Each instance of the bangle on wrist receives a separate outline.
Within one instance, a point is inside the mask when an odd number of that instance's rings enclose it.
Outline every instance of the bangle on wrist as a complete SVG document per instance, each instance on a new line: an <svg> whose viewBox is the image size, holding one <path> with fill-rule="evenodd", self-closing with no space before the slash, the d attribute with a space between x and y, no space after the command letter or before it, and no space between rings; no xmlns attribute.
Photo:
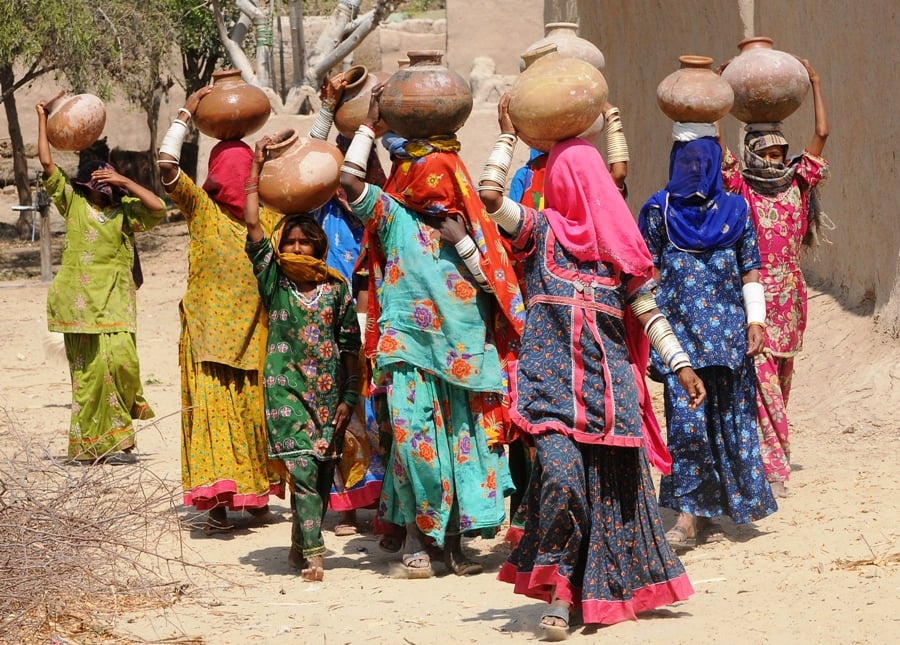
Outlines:
<svg viewBox="0 0 900 645"><path fill-rule="evenodd" d="M192 117L192 113L186 108L183 107L178 109L178 114L180 114L184 113L187 117L189 119L193 118Z"/></svg>

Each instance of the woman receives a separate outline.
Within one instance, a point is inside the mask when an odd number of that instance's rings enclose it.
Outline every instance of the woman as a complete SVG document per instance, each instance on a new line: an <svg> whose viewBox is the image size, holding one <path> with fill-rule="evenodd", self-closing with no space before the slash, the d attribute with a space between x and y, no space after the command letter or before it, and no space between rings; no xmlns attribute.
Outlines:
<svg viewBox="0 0 900 645"><path fill-rule="evenodd" d="M60 268L49 289L47 305L49 331L63 333L72 382L72 409L67 458L74 464L110 463L115 464L135 463L135 433L131 419L151 419L154 413L143 397L136 343L136 287L132 272L134 261L134 232L150 229L165 218L165 204L153 192L116 172L110 164L99 161L85 162L71 182L53 160L47 134L47 111L44 101L35 105L38 118L38 156L43 169L44 186L66 223L65 245Z"/></svg>
<svg viewBox="0 0 900 645"><path fill-rule="evenodd" d="M245 185L254 152L241 141L220 141L211 151L207 179L201 189L177 166L187 123L179 118L174 121L159 150L159 165L164 186L187 220L190 239L187 290L180 306L182 328L179 347L182 387L182 475L185 505L209 512L205 530L211 533L233 529L226 510L243 510L260 517L267 515L269 494L282 495L281 484L268 468L266 434L259 374L262 359L261 348L264 340L263 309L253 271L244 252L246 229L243 220ZM179 114L188 120L211 88L204 87L189 96ZM271 232L278 215L265 209L261 215L264 231Z"/></svg>
<svg viewBox="0 0 900 645"><path fill-rule="evenodd" d="M794 359L801 350L807 319L807 295L805 282L800 266L800 250L814 241L819 223L815 189L829 176L828 162L820 156L830 131L818 76L807 60L801 60L809 75L814 101L815 128L813 138L800 156L788 160L788 144L777 124L748 124L744 144L744 168L719 138L724 151L722 170L726 188L742 195L748 202L757 233L762 261L760 276L766 295L766 348L755 360L758 381L757 406L762 456L766 475L777 497L786 497L790 468L789 422L786 411L794 368Z"/></svg>
<svg viewBox="0 0 900 645"><path fill-rule="evenodd" d="M755 522L778 509L763 471L757 435L755 407L756 387L752 358L762 350L764 339L765 302L759 279L760 262L755 232L743 197L726 193L722 187L721 150L715 138L714 124L675 124L675 138L670 157L670 177L665 189L652 196L640 211L639 225L659 276L657 299L661 310L670 320L675 334L693 362L709 396L703 408L691 407L676 385L677 380L657 354L653 357L655 369L663 375L668 447L673 459L672 475L661 478L660 505L680 512L677 522L666 535L672 545L681 548L692 546L699 540L712 541L724 539L723 529L712 519L726 514L736 523Z"/></svg>
<svg viewBox="0 0 900 645"><path fill-rule="evenodd" d="M509 237L517 259L523 262L527 296L526 321L515 381L515 406L510 412L513 422L534 438L537 461L526 498L524 534L498 576L515 585L515 592L550 602L539 623L547 639L566 639L572 611L580 609L585 623L610 624L634 617L637 613L687 598L693 591L682 566L664 538L644 449L647 415L651 414L642 375L647 352L640 324L646 325L675 370L694 407L704 399L704 388L670 333L654 302L651 290L652 264L644 242L598 151L584 139L572 139L555 144L549 155L544 183L545 208L540 211L520 206L502 194L516 138L505 95L499 105L501 134L481 177L479 193L489 214Z"/></svg>
<svg viewBox="0 0 900 645"><path fill-rule="evenodd" d="M488 327L494 328L494 299L498 300L511 321L516 319L518 289L498 241L496 228L485 217L458 154L459 144L453 136L405 143L407 158L397 161L384 190L363 181L379 115L377 100L381 88L375 88L366 123L359 128L345 157L341 180L352 209L379 239L385 255L383 280L378 293L379 314L376 368L386 371L392 384L387 392L395 434L382 492L379 518L407 528L401 570L410 578L433 575L426 537L444 549L444 564L457 575L480 573L482 565L468 560L460 549L462 532L497 529L505 518L504 497L511 487L504 453L501 400L506 389L497 344ZM489 247L483 252L468 234L468 226ZM481 253L494 269L482 272Z"/></svg>

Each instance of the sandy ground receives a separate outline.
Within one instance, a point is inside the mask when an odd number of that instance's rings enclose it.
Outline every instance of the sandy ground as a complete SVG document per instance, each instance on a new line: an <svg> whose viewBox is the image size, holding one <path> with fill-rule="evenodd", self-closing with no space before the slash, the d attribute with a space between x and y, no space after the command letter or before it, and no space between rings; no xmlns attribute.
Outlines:
<svg viewBox="0 0 900 645"><path fill-rule="evenodd" d="M615 637L616 642L895 643L900 633L900 507L894 486L900 460L900 341L875 334L869 308L846 302L823 286L812 290L805 353L798 359L790 410L793 429L794 472L778 513L751 526L726 525L727 541L687 551L682 558L697 592L688 601L642 616L640 621L600 629L577 629L570 640L579 643ZM392 578L393 556L382 554L368 529L373 513L362 512L366 532L342 539L331 534L337 516L328 513L326 580L315 584L301 581L286 564L290 529L288 504L275 500L276 522L257 527L238 517L239 528L230 536L210 538L188 527L163 542L163 554L203 566L189 571L173 570L171 586L184 592L180 601L167 609L122 616L109 626L109 632L132 642L265 643L269 642L326 643L521 643L538 640L535 630L543 605L514 594L494 577L509 550L502 540L471 539L466 545L486 562L485 574L465 579L442 575L422 582ZM197 515L180 505L179 373L177 364L178 302L185 289L188 241L184 224L176 221L139 236L146 281L139 293L139 349L146 395L158 414L157 420L139 426L140 463L172 485L174 510L188 525ZM45 440L52 455L64 456L68 425L69 381L65 362L44 353L46 285L33 278L0 283L0 347L0 441L11 424ZM478 107L461 133L466 161L477 175L496 132L494 108ZM3 244L1 254L17 253L36 259L37 243ZM0 223L12 224L11 196L0 196ZM266 129L274 131L288 122L303 129L308 121L278 116ZM512 43L509 51L522 51L521 43ZM631 207L636 210L642 196L635 195ZM525 157L524 146L518 147L517 160ZM57 215L53 230L63 229Z"/></svg>

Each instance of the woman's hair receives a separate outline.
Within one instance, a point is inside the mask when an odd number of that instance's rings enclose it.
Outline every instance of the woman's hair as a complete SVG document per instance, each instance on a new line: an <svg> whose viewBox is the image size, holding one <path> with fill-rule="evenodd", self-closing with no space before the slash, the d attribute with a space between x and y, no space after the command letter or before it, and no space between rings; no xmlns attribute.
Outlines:
<svg viewBox="0 0 900 645"><path fill-rule="evenodd" d="M104 195L108 198L110 205L114 206L120 203L124 192L120 189L109 184L98 182L92 178L93 172L102 169L109 169L115 171L115 167L111 164L98 159L90 159L80 164L72 181L73 188L87 198L90 198L90 191L95 191Z"/></svg>
<svg viewBox="0 0 900 645"><path fill-rule="evenodd" d="M290 216L285 219L279 242L285 240L291 231L295 228L299 228L313 244L313 256L320 260L324 260L328 251L328 239L324 230L318 222L310 215L305 213Z"/></svg>

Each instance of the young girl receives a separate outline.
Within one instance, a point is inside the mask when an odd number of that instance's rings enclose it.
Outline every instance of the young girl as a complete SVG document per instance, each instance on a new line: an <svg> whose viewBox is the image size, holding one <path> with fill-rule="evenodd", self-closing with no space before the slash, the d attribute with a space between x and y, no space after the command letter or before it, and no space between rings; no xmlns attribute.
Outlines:
<svg viewBox="0 0 900 645"><path fill-rule="evenodd" d="M793 159L787 157L788 143L779 129L780 124L748 124L744 143L744 168L719 139L724 151L722 169L726 189L742 194L747 201L757 232L762 263L759 277L766 291L766 350L756 358L756 370L759 384L757 402L761 448L766 475L776 495L784 498L790 470L789 424L786 412L790 391L795 357L801 350L807 315L806 285L800 266L800 251L815 233L816 209L810 207L814 188L828 176L828 162L821 157L829 131L828 122L818 76L808 61L801 59L809 75L814 101L815 125L814 135L802 154Z"/></svg>
<svg viewBox="0 0 900 645"><path fill-rule="evenodd" d="M257 188L267 146L275 141L267 135L257 142L246 190L245 221L247 228L247 249L268 315L268 330L263 378L270 459L282 460L290 476L294 511L289 565L301 569L304 580L323 580L325 545L321 526L334 473L334 460L340 455L343 436L359 398L357 356L361 344L358 321L348 285L337 271L326 266L327 239L321 226L308 214L287 215L276 228L270 243L260 227Z"/></svg>
<svg viewBox="0 0 900 645"><path fill-rule="evenodd" d="M47 113L44 101L35 105L38 118L38 154L44 173L44 184L66 224L65 245L60 268L50 287L47 308L49 330L63 333L72 382L72 410L67 457L74 463L134 463L135 436L132 419L150 419L154 414L143 397L135 339L136 325L136 290L132 270L134 258L134 232L150 229L166 217L165 205L157 195L116 172L110 164L96 161L81 166L71 182L53 161L47 136Z"/></svg>

